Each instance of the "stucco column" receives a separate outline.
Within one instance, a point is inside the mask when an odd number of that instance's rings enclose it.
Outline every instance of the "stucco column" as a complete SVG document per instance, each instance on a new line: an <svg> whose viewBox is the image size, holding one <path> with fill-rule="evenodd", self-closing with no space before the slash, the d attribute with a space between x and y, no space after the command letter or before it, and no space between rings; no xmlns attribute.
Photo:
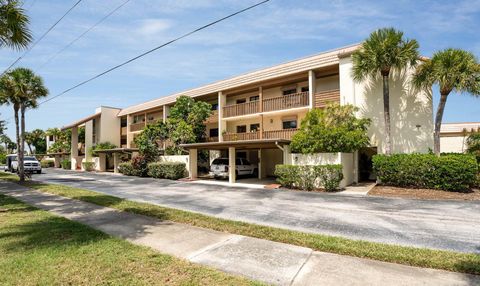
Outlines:
<svg viewBox="0 0 480 286"><path fill-rule="evenodd" d="M54 158L54 167L56 168L60 168L61 162L61 156L59 155L55 155Z"/></svg>
<svg viewBox="0 0 480 286"><path fill-rule="evenodd" d="M97 156L99 157L99 162L98 171L103 172L105 172L107 167L106 166L106 157L107 157L106 153L101 153Z"/></svg>
<svg viewBox="0 0 480 286"><path fill-rule="evenodd" d="M235 160L236 158L236 154L235 147L229 147L228 151L229 151L228 157L229 159L229 167L228 171L229 175L229 183L233 184L234 183L236 182L236 172L235 174L236 168L236 164Z"/></svg>
<svg viewBox="0 0 480 286"><path fill-rule="evenodd" d="M219 138L219 142L223 142L223 134L226 129L226 122L223 118L223 107L225 107L226 103L226 98L221 91L219 92L218 93L218 126Z"/></svg>
<svg viewBox="0 0 480 286"><path fill-rule="evenodd" d="M94 133L93 126L93 120L91 120L85 123L85 161L87 162L91 162L92 157L91 152L92 147L93 149L93 131Z"/></svg>
<svg viewBox="0 0 480 286"><path fill-rule="evenodd" d="M315 106L314 103L314 98L316 83L316 78L315 74L313 70L309 70L308 74L309 86L309 107L311 110Z"/></svg>
<svg viewBox="0 0 480 286"><path fill-rule="evenodd" d="M71 152L70 152L71 168L72 170L76 170L78 154L78 126L74 127L72 127L71 132Z"/></svg>
<svg viewBox="0 0 480 286"><path fill-rule="evenodd" d="M283 148L283 164L292 164L291 155L291 150L289 145L284 145Z"/></svg>
<svg viewBox="0 0 480 286"><path fill-rule="evenodd" d="M190 149L189 152L189 175L190 179L196 179L197 177L197 160L198 150L196 149Z"/></svg>
<svg viewBox="0 0 480 286"><path fill-rule="evenodd" d="M118 168L118 166L120 162L119 154L117 153L113 153L114 169L114 173L119 173Z"/></svg>
<svg viewBox="0 0 480 286"><path fill-rule="evenodd" d="M170 109L170 107L166 105L164 105L163 108L163 118L162 118L164 123L165 123L169 115Z"/></svg>
<svg viewBox="0 0 480 286"><path fill-rule="evenodd" d="M127 135L126 133L127 141L127 148L131 148L131 143L133 140L133 135L130 131L130 127L132 123L132 117L131 115L127 115L127 127L126 125L127 131Z"/></svg>
<svg viewBox="0 0 480 286"><path fill-rule="evenodd" d="M262 153L262 149L259 149L258 152L258 164L257 168L258 172L258 179L262 179L263 173L264 173L263 170L263 165L264 165L262 161L263 159Z"/></svg>

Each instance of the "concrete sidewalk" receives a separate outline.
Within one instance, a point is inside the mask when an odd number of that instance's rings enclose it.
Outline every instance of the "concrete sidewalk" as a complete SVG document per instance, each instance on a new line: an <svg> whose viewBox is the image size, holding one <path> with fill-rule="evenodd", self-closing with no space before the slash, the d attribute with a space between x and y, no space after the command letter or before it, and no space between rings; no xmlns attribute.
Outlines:
<svg viewBox="0 0 480 286"><path fill-rule="evenodd" d="M307 248L214 231L119 211L84 202L30 190L13 183L0 181L0 193L14 197L26 203L72 220L77 221L114 236L121 237L135 244L143 245L197 263L210 266L223 271L244 276L268 283L279 285L443 285L480 285L480 278L476 276L437 270L412 267L314 251Z"/></svg>

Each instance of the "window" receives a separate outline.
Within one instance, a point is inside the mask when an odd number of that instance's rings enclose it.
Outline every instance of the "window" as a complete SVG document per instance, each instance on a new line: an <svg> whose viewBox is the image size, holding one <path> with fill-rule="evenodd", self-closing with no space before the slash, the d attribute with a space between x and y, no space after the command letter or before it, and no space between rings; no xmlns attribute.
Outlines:
<svg viewBox="0 0 480 286"><path fill-rule="evenodd" d="M236 100L236 104L239 104L246 103L246 98L242 98L244 99L238 99Z"/></svg>
<svg viewBox="0 0 480 286"><path fill-rule="evenodd" d="M283 128L284 129L293 129L297 128L297 120L285 120L282 122Z"/></svg>
<svg viewBox="0 0 480 286"><path fill-rule="evenodd" d="M307 85L306 87L302 87L301 90L301 92L308 92L309 91L309 87Z"/></svg>
<svg viewBox="0 0 480 286"><path fill-rule="evenodd" d="M226 158L219 158L215 159L212 163L212 165L227 165L229 164L229 160Z"/></svg>
<svg viewBox="0 0 480 286"><path fill-rule="evenodd" d="M241 126L237 126L236 129L237 133L246 133L246 125L239 125Z"/></svg>
<svg viewBox="0 0 480 286"><path fill-rule="evenodd" d="M212 103L211 106L211 110L218 110L218 103Z"/></svg>
<svg viewBox="0 0 480 286"><path fill-rule="evenodd" d="M54 136L53 135L49 135L49 141L53 141L54 139L53 138Z"/></svg>
<svg viewBox="0 0 480 286"><path fill-rule="evenodd" d="M218 137L218 133L219 129L217 128L213 128L209 130L209 137Z"/></svg>
<svg viewBox="0 0 480 286"><path fill-rule="evenodd" d="M297 92L296 88L291 88L283 90L283 95L295 94Z"/></svg>
<svg viewBox="0 0 480 286"><path fill-rule="evenodd" d="M121 127L126 127L127 125L127 117L122 117L121 120Z"/></svg>
<svg viewBox="0 0 480 286"><path fill-rule="evenodd" d="M258 101L259 99L259 95L255 96L251 96L249 99L249 101Z"/></svg>
<svg viewBox="0 0 480 286"><path fill-rule="evenodd" d="M141 122L145 122L145 116L143 115L135 115L133 118L133 124L139 123Z"/></svg>
<svg viewBox="0 0 480 286"><path fill-rule="evenodd" d="M258 124L251 124L250 127L250 132L255 132L259 131L260 127L260 124L256 123Z"/></svg>

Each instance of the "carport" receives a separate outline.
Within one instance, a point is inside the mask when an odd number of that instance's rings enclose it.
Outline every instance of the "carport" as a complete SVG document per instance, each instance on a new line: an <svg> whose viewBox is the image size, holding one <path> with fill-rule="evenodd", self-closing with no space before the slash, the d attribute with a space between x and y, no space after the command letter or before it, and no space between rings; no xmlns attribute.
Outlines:
<svg viewBox="0 0 480 286"><path fill-rule="evenodd" d="M217 142L210 142L186 144L182 144L179 146L188 150L189 154L189 175L190 179L197 179L197 162L198 150L210 150L208 151L228 150L229 166L228 170L229 174L229 183L236 183L236 178L235 172L236 168L236 150L258 150L258 178L260 179L265 177L265 158L263 150L272 149L278 149L282 151L283 157L283 164L289 164L291 160L289 143L292 141L284 139L261 139L259 140L231 141Z"/></svg>
<svg viewBox="0 0 480 286"><path fill-rule="evenodd" d="M120 160L119 156L122 154L131 154L135 152L138 152L138 148L115 148L111 149L107 149L94 151L99 155L99 166L98 171L105 172L107 169L107 155L113 155L114 173L118 173L118 166L120 162Z"/></svg>

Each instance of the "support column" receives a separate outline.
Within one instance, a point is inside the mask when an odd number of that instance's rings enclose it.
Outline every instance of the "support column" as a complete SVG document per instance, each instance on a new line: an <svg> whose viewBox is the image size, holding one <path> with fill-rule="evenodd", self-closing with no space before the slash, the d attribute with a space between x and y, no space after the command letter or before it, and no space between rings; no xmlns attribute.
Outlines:
<svg viewBox="0 0 480 286"><path fill-rule="evenodd" d="M59 155L55 155L54 158L54 167L56 168L60 168L61 166L61 156Z"/></svg>
<svg viewBox="0 0 480 286"><path fill-rule="evenodd" d="M91 120L85 123L85 161L87 162L91 162L92 160L91 150L93 147L93 120Z"/></svg>
<svg viewBox="0 0 480 286"><path fill-rule="evenodd" d="M163 108L163 123L165 123L169 115L170 109L170 107L166 105L164 105Z"/></svg>
<svg viewBox="0 0 480 286"><path fill-rule="evenodd" d="M291 150L289 145L284 145L283 148L283 164L288 164L288 165L292 164L291 155Z"/></svg>
<svg viewBox="0 0 480 286"><path fill-rule="evenodd" d="M76 170L78 155L78 126L74 126L76 127L72 127L71 132L71 150L70 154L71 166L71 170Z"/></svg>
<svg viewBox="0 0 480 286"><path fill-rule="evenodd" d="M223 118L223 107L225 107L226 103L226 98L221 91L219 92L218 93L218 122L219 138L219 142L223 142L223 134L226 129L226 122Z"/></svg>
<svg viewBox="0 0 480 286"><path fill-rule="evenodd" d="M259 149L258 152L258 164L257 169L258 175L258 179L262 179L263 173L263 165L264 165L262 161L263 159L262 153L262 149Z"/></svg>
<svg viewBox="0 0 480 286"><path fill-rule="evenodd" d="M106 160L107 154L105 153L100 153L99 156L99 162L98 171L103 172L105 172L107 168L106 164Z"/></svg>
<svg viewBox="0 0 480 286"><path fill-rule="evenodd" d="M119 173L118 168L118 166L120 162L119 154L117 153L113 153L114 169L114 173Z"/></svg>
<svg viewBox="0 0 480 286"><path fill-rule="evenodd" d="M229 151L228 157L229 159L229 171L228 169L229 175L229 183L231 183L232 184L236 182L236 164L235 160L236 158L236 154L235 147L229 147L228 151Z"/></svg>
<svg viewBox="0 0 480 286"><path fill-rule="evenodd" d="M313 70L309 70L308 74L309 86L309 107L311 110L315 106L314 101L315 90L316 84L316 78L315 74Z"/></svg>
<svg viewBox="0 0 480 286"><path fill-rule="evenodd" d="M196 179L197 177L197 162L198 150L196 149L190 149L189 152L189 175L190 179Z"/></svg>
<svg viewBox="0 0 480 286"><path fill-rule="evenodd" d="M262 113L263 111L263 87L260 86L259 89L259 112ZM262 139L263 139L264 132L263 119L263 114L260 114L260 131L259 138Z"/></svg>
<svg viewBox="0 0 480 286"><path fill-rule="evenodd" d="M127 139L127 148L131 148L131 143L133 140L133 135L130 131L130 129L132 122L132 117L131 115L127 115L127 135L126 133Z"/></svg>

